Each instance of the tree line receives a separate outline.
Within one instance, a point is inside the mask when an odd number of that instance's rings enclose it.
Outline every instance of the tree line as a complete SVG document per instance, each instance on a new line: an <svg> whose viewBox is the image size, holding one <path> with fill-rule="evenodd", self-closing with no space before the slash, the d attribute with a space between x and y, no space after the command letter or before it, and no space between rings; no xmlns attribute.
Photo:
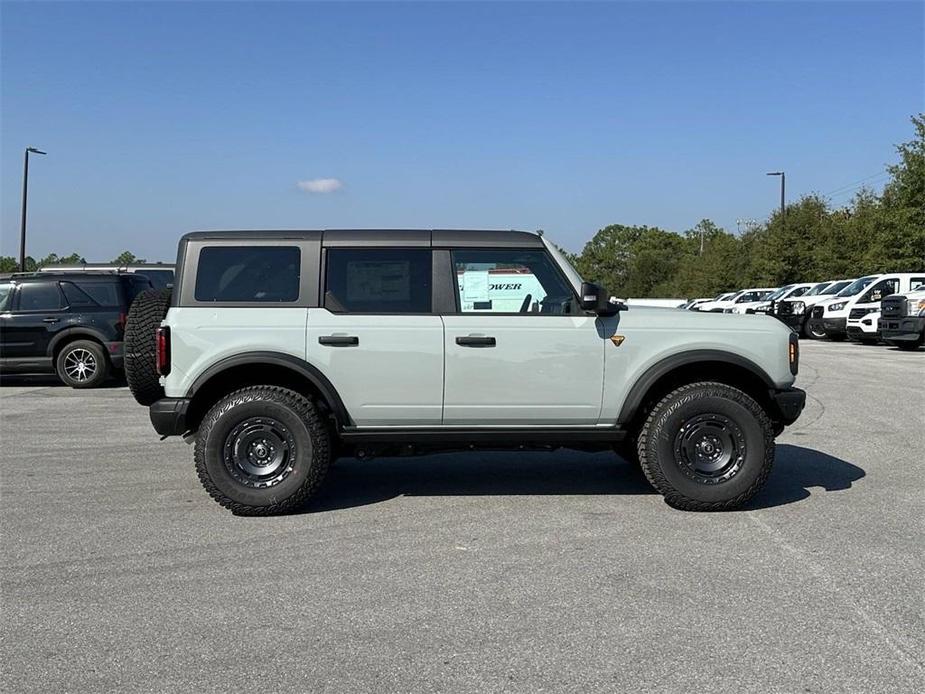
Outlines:
<svg viewBox="0 0 925 694"><path fill-rule="evenodd" d="M53 252L38 260L30 256L26 256L26 271L33 272L40 268L52 265L71 265L87 263L86 258L75 252L68 255L59 255ZM0 256L0 272L7 273L18 272L20 268L19 260L12 256ZM128 265L147 262L143 258L139 258L129 251L124 251L110 262L119 265Z"/></svg>
<svg viewBox="0 0 925 694"><path fill-rule="evenodd" d="M890 178L879 196L864 188L845 207L835 208L821 195L807 195L772 214L768 221L735 236L706 218L682 234L650 226L609 225L598 232L579 253L569 256L583 277L603 284L611 294L622 297L707 297L739 288L781 286L788 283L855 277L872 273L925 271L925 113L911 117L915 132L913 139L896 147L900 161L886 168Z"/></svg>
<svg viewBox="0 0 925 694"><path fill-rule="evenodd" d="M766 222L735 235L706 219L681 234L652 226L608 225L597 232L578 254L568 254L583 277L603 284L611 294L622 297L709 297L725 291L752 286L779 286L789 283L852 277L890 271L925 272L925 114L913 115L914 138L895 147L900 160L887 168L889 179L880 195L863 188L845 207L835 208L821 195L807 195L786 206L784 214L776 210ZM27 269L33 271L45 265L86 262L78 253L62 256L53 253L41 259L26 258ZM14 272L20 268L16 259L8 255L0 258L0 272ZM111 262L121 264L145 262L126 250Z"/></svg>

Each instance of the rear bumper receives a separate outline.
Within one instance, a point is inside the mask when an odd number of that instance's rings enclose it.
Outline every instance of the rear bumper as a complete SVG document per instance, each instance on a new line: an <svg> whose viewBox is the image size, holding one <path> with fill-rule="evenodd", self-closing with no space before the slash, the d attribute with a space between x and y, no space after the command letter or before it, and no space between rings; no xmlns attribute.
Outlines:
<svg viewBox="0 0 925 694"><path fill-rule="evenodd" d="M149 415L155 431L162 436L172 436L181 435L187 432L186 419L186 414L189 406L190 400L186 398L163 398L153 403L149 409Z"/></svg>
<svg viewBox="0 0 925 694"><path fill-rule="evenodd" d="M123 368L124 360L124 342L118 341L107 342L106 345L109 359L113 367L119 369Z"/></svg>
<svg viewBox="0 0 925 694"><path fill-rule="evenodd" d="M771 396L774 407L776 411L772 413L778 421L786 425L790 425L798 419L805 406L806 394L802 389L796 388L789 388L785 389L771 391Z"/></svg>
<svg viewBox="0 0 925 694"><path fill-rule="evenodd" d="M925 316L908 316L910 317L880 319L878 325L881 335L884 340L899 342L914 342L920 339L925 331Z"/></svg>
<svg viewBox="0 0 925 694"><path fill-rule="evenodd" d="M847 318L823 318L822 321L823 328L827 336L845 336L847 333L846 329Z"/></svg>

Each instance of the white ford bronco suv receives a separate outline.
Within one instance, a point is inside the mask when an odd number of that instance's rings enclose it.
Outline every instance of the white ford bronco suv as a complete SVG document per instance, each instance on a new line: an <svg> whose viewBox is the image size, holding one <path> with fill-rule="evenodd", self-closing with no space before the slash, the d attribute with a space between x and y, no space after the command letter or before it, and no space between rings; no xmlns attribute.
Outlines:
<svg viewBox="0 0 925 694"><path fill-rule="evenodd" d="M563 256L541 234L513 231L383 230L190 232L180 240L175 287L143 293L132 306L126 334L126 375L136 400L147 406L156 432L195 441L195 466L205 488L216 501L237 514L255 515L287 512L304 504L317 490L337 456L362 457L464 449L615 449L638 467L673 507L690 510L727 510L742 506L766 482L774 457L774 438L803 411L805 392L792 387L798 368L798 339L787 327L767 316L708 315L672 309L624 307L598 285L583 281Z"/></svg>

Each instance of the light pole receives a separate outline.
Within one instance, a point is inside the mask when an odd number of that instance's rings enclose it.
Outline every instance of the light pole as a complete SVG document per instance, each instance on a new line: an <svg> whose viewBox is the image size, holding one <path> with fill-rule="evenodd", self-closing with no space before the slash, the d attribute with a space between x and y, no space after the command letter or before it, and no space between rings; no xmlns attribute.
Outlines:
<svg viewBox="0 0 925 694"><path fill-rule="evenodd" d="M769 172L765 175L772 176L780 176L780 206L781 222L783 227L785 219L785 172L781 171Z"/></svg>
<svg viewBox="0 0 925 694"><path fill-rule="evenodd" d="M20 259L20 271L26 272L26 230L27 208L29 157L30 153L42 155L47 153L32 147L26 147L24 155L23 190L22 199L21 228Z"/></svg>

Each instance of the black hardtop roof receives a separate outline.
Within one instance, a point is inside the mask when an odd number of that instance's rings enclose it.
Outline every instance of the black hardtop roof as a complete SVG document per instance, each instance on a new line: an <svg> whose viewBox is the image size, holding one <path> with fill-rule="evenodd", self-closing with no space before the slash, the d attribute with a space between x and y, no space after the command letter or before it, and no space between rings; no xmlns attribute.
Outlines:
<svg viewBox="0 0 925 694"><path fill-rule="evenodd" d="M320 240L324 246L348 245L385 247L390 246L517 246L542 247L541 233L512 230L460 230L438 229L325 229L321 230L223 230L190 232L181 237L181 242L215 240L241 241L246 240Z"/></svg>

